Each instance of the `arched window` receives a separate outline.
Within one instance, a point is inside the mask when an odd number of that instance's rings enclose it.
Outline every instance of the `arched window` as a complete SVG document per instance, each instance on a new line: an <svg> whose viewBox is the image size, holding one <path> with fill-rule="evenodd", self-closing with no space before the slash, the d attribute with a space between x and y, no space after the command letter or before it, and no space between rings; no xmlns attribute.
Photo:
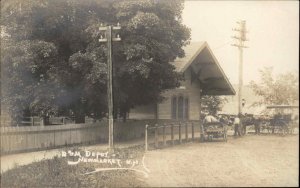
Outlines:
<svg viewBox="0 0 300 188"><path fill-rule="evenodd" d="M187 98L185 98L184 103L184 119L188 120L189 118L189 99Z"/></svg>
<svg viewBox="0 0 300 188"><path fill-rule="evenodd" d="M173 96L171 100L171 117L172 119L183 120L188 120L189 118L189 101L188 97L178 96L180 97L174 96Z"/></svg>
<svg viewBox="0 0 300 188"><path fill-rule="evenodd" d="M184 100L182 96L181 96L179 97L178 98L178 119L183 119L184 115L183 117L184 113Z"/></svg>
<svg viewBox="0 0 300 188"><path fill-rule="evenodd" d="M177 98L175 95L173 98L172 96L171 107L172 115L172 119L177 119Z"/></svg>
<svg viewBox="0 0 300 188"><path fill-rule="evenodd" d="M173 96L171 100L171 117L172 119L187 120L189 119L189 107L190 109L189 103L189 99L188 97L178 96L180 97L174 96Z"/></svg>

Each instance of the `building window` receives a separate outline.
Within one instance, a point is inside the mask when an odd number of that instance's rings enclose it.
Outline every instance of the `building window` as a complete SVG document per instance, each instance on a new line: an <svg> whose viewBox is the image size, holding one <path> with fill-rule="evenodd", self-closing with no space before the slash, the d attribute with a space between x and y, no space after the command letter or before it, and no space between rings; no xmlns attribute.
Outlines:
<svg viewBox="0 0 300 188"><path fill-rule="evenodd" d="M171 105L172 115L172 119L177 119L177 97L172 97Z"/></svg>
<svg viewBox="0 0 300 188"><path fill-rule="evenodd" d="M187 119L188 121L189 117L189 99L187 98L185 98L184 105L184 119Z"/></svg>
<svg viewBox="0 0 300 188"><path fill-rule="evenodd" d="M184 115L183 117L184 113L184 101L182 96L179 96L178 101L178 114L177 119L181 119L179 120L183 119Z"/></svg>
<svg viewBox="0 0 300 188"><path fill-rule="evenodd" d="M171 102L171 115L172 119L183 120L188 120L189 118L189 101L188 97L178 96L173 96Z"/></svg>

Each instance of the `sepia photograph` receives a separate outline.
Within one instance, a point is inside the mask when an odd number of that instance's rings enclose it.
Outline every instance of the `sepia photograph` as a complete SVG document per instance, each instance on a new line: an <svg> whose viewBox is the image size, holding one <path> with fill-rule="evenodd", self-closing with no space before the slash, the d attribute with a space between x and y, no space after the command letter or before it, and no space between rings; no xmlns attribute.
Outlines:
<svg viewBox="0 0 300 188"><path fill-rule="evenodd" d="M0 81L1 92L0 119L0 188L65 188L156 187L299 187L299 1L293 0L235 0L102 0L1 0L0 39L1 74Z"/></svg>

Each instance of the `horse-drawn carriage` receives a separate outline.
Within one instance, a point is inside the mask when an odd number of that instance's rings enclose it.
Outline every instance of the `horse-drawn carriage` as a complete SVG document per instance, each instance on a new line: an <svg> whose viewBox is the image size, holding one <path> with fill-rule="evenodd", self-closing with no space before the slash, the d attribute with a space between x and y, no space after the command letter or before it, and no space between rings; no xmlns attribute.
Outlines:
<svg viewBox="0 0 300 188"><path fill-rule="evenodd" d="M299 107L298 106L284 105L273 105L271 106L267 106L268 115L261 124L261 129L262 131L266 131L269 133L292 134L293 133L295 129L299 126L299 121L297 111Z"/></svg>
<svg viewBox="0 0 300 188"><path fill-rule="evenodd" d="M204 123L203 126L204 136L204 140L210 140L210 141L214 138L222 138L226 143L227 141L227 125L221 122L211 122L209 123Z"/></svg>
<svg viewBox="0 0 300 188"><path fill-rule="evenodd" d="M271 106L267 106L266 108L260 115L248 114L241 115L241 125L242 132L241 130L242 135L246 134L247 127L249 126L249 130L254 128L256 133L264 132L265 133L274 133L287 134L291 134L294 132L295 128L299 126L298 113L298 106L286 105L273 105Z"/></svg>

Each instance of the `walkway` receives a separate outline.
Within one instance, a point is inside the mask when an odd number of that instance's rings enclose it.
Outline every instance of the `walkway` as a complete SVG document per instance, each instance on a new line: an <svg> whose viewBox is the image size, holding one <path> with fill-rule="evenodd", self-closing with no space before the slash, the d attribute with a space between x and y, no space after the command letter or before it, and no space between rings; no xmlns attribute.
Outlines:
<svg viewBox="0 0 300 188"><path fill-rule="evenodd" d="M7 155L1 156L1 173L2 173L17 166L21 166L29 164L33 162L37 162L46 159L51 159L55 157L56 156L60 157L61 156L61 152L67 150L67 148L74 148L72 147L68 147L66 148L54 149L43 151L39 151L26 153L22 153ZM121 143L117 143L115 144L115 148L126 148L139 145L143 145L145 140L141 139L139 140L135 140ZM78 146L79 149L86 150L90 150L103 151L108 150L108 144L96 144L98 145L82 146Z"/></svg>

